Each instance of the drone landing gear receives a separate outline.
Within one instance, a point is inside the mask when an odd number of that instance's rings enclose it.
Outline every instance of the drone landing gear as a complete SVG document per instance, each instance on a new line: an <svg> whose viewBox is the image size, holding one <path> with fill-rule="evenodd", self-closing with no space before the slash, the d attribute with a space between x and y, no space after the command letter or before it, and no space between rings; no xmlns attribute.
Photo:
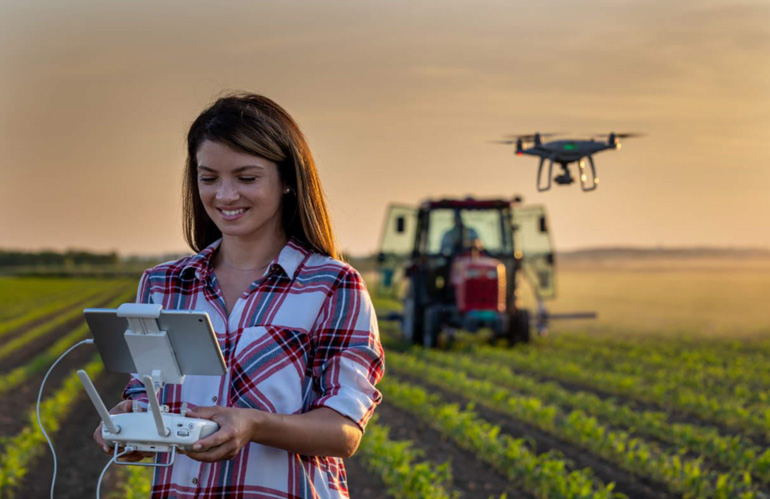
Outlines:
<svg viewBox="0 0 770 499"><path fill-rule="evenodd" d="M574 178L571 174L568 167L568 163L559 163L562 172L559 175L553 176L553 159L549 158L541 158L539 163L538 174L538 181L537 185L538 191L546 191L550 189L552 184L551 179L557 184L562 185L569 185L575 182ZM596 168L592 156L587 156L590 175L587 172L586 163L585 159L579 159L578 164L580 172L580 179L581 189L585 192L595 190L598 186L599 179L596 174ZM543 180L543 168L547 160L548 162L548 171L546 177L546 181Z"/></svg>
<svg viewBox="0 0 770 499"><path fill-rule="evenodd" d="M596 189L598 185L599 180L596 174L596 170L592 156L587 156L590 165L591 175L590 182L588 181L588 177L586 174L586 168L584 159L579 160L578 164L580 172L581 187L583 191L591 191Z"/></svg>
<svg viewBox="0 0 770 499"><path fill-rule="evenodd" d="M543 186L542 177L543 167L547 158L541 157L540 159L538 171L537 189L541 192L549 190L551 187L551 180L553 177L553 159L549 159L547 179L547 183ZM557 178L557 184L558 182L558 176Z"/></svg>

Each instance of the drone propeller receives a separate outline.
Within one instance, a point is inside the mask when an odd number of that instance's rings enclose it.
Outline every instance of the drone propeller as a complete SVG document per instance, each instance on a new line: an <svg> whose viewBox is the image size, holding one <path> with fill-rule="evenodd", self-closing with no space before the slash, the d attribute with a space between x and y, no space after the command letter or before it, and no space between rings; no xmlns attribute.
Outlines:
<svg viewBox="0 0 770 499"><path fill-rule="evenodd" d="M524 141L531 141L535 140L535 136L538 135L542 138L546 137L550 137L564 134L564 132L553 132L549 133L524 134L513 134L505 135L504 137L508 138L514 141L520 139Z"/></svg>
<svg viewBox="0 0 770 499"><path fill-rule="evenodd" d="M644 133L631 132L625 133L608 133L590 134L591 137L600 138L608 137L610 135L614 135L616 138L621 139L639 137L643 137L647 135Z"/></svg>

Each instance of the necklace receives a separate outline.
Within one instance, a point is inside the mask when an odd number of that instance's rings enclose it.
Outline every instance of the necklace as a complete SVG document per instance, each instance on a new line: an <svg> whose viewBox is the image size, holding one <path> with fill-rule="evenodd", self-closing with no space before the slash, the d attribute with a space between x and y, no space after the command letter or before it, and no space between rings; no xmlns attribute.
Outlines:
<svg viewBox="0 0 770 499"><path fill-rule="evenodd" d="M250 268L243 268L227 263L223 257L220 261L224 266L243 272L257 272L265 269L274 258L274 255L267 262L262 265L258 267Z"/></svg>

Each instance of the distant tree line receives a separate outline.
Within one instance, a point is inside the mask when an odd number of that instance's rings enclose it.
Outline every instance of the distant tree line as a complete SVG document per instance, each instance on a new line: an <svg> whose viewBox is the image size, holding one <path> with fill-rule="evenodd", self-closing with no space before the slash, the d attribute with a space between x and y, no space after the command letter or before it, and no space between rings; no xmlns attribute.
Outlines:
<svg viewBox="0 0 770 499"><path fill-rule="evenodd" d="M120 261L119 256L116 252L104 253L97 253L79 250L69 250L64 252L48 251L31 252L0 250L0 267L52 266L58 266L69 267L85 265L103 265L116 264Z"/></svg>

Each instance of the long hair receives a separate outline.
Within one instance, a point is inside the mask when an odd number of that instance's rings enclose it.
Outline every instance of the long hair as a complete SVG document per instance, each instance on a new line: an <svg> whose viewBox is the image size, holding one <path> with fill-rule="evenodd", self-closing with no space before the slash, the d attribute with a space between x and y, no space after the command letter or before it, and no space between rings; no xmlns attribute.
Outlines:
<svg viewBox="0 0 770 499"><path fill-rule="evenodd" d="M277 164L280 178L291 191L282 198L282 225L287 236L294 237L322 254L339 259L327 206L314 160L306 140L297 124L286 111L273 101L263 96L249 93L236 93L220 98L198 116L191 126L187 136L188 154L183 185L183 224L185 239L192 249L198 252L222 236L221 232L206 213L198 191L197 174L197 153L203 141L208 140L225 145L237 151L262 157Z"/></svg>

